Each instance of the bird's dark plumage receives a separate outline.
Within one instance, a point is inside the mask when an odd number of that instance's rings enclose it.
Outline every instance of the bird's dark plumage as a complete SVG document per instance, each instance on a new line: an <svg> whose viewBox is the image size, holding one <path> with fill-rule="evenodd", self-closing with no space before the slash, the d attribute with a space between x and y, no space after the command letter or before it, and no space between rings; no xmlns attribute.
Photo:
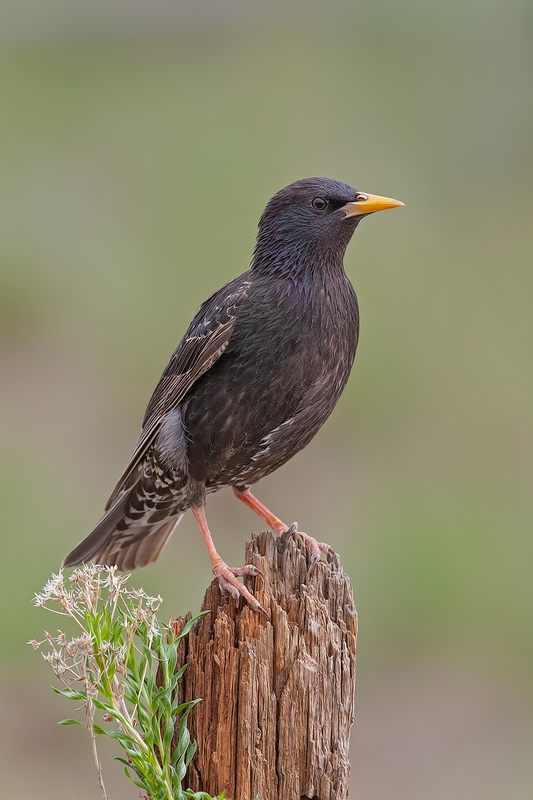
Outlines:
<svg viewBox="0 0 533 800"><path fill-rule="evenodd" d="M229 486L279 533L287 528L251 495L249 487L280 466L307 445L331 413L347 381L356 352L359 324L357 297L343 269L343 254L362 215L401 203L363 194L342 183L322 177L298 181L274 195L260 218L257 242L251 269L222 287L201 306L166 368L148 404L139 440L96 528L65 558L64 567L92 561L130 570L155 561L183 513L191 507L200 524L209 549L214 571L224 587L237 597L241 594L255 607L260 606L235 576L255 573L250 566L235 571L227 567L215 551L204 515L205 494Z"/></svg>

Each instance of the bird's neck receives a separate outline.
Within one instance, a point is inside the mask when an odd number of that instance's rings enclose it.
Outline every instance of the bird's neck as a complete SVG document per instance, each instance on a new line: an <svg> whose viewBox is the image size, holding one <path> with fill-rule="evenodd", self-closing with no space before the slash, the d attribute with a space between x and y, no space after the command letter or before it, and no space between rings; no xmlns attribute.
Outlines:
<svg viewBox="0 0 533 800"><path fill-rule="evenodd" d="M344 275L343 258L345 249L322 247L317 247L314 242L300 242L274 241L270 240L264 244L259 237L251 266L251 270L256 273L290 280L295 283L305 283L315 280L319 276L325 278Z"/></svg>

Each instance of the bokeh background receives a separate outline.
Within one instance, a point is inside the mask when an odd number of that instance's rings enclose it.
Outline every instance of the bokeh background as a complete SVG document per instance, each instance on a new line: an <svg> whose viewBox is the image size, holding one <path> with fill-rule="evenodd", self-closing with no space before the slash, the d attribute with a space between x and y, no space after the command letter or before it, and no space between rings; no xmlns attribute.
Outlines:
<svg viewBox="0 0 533 800"><path fill-rule="evenodd" d="M262 483L258 494L277 514L334 545L351 577L360 617L356 722L353 733L353 797L359 800L525 800L533 797L533 490L533 256L533 5L527 0L366 0L359 2L206 0L2 0L0 11L0 360L1 460L0 767L3 797L95 800L100 796L84 731L55 725L73 710L51 693L52 673L25 643L55 622L30 602L66 553L93 525L135 441L144 408L155 382L194 311L207 294L248 266L259 213L274 191L300 177L328 174L364 190L400 198L407 207L363 221L348 251L345 265L359 295L363 329L354 373L334 415L306 452ZM185 518L161 561L133 577L135 583L163 596L166 617L198 608L211 575L207 555L193 519ZM229 563L242 563L244 541L258 521L226 492L210 499L209 515L218 546ZM126 800L138 796L114 764L106 770L111 799Z"/></svg>

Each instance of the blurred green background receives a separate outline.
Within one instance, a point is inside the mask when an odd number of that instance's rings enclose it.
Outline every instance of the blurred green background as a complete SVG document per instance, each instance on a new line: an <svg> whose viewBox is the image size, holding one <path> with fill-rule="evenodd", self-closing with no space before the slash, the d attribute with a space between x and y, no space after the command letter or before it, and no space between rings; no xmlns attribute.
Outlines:
<svg viewBox="0 0 533 800"><path fill-rule="evenodd" d="M533 92L533 5L525 0L366 0L360 3L128 0L88 3L57 0L3 0L0 10L0 444L1 564L0 764L4 797L96 800L100 796L83 732L54 725L73 710L51 695L52 674L24 642L56 622L30 602L65 554L94 525L135 441L145 404L168 358L201 300L248 265L260 212L274 191L300 177L324 174L405 201L406 208L363 221L347 253L346 267L360 298L362 333L354 372L335 414L306 451L261 484L257 494L280 516L333 545L352 579L360 618L357 713L353 736L353 797L359 800L524 800L533 797L533 524L533 313ZM198 608L212 573L195 521L186 516L160 562L134 575L134 582L163 595L166 617ZM245 540L258 521L227 492L210 499L208 511L216 542L229 563L242 563ZM112 800L135 798L136 791L113 765L108 774Z"/></svg>

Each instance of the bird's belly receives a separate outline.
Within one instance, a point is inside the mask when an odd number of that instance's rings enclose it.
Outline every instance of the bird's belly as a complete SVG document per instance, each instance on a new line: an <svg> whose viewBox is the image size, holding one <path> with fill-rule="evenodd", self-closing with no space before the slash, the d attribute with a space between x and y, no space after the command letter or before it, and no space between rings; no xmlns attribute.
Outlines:
<svg viewBox="0 0 533 800"><path fill-rule="evenodd" d="M299 404L294 414L290 416L263 436L247 464L243 466L241 477L243 485L252 484L280 467L308 445L331 414L341 394L349 375L349 369L339 367L324 373L320 380L316 382Z"/></svg>
<svg viewBox="0 0 533 800"><path fill-rule="evenodd" d="M237 380L226 374L223 381L215 376L189 398L183 413L189 439L188 451L191 477L204 483L207 488L220 488L227 485L251 485L284 464L308 444L331 413L347 381L352 359L337 361L333 358L330 362L290 364L273 371L266 371L253 366L239 371Z"/></svg>

